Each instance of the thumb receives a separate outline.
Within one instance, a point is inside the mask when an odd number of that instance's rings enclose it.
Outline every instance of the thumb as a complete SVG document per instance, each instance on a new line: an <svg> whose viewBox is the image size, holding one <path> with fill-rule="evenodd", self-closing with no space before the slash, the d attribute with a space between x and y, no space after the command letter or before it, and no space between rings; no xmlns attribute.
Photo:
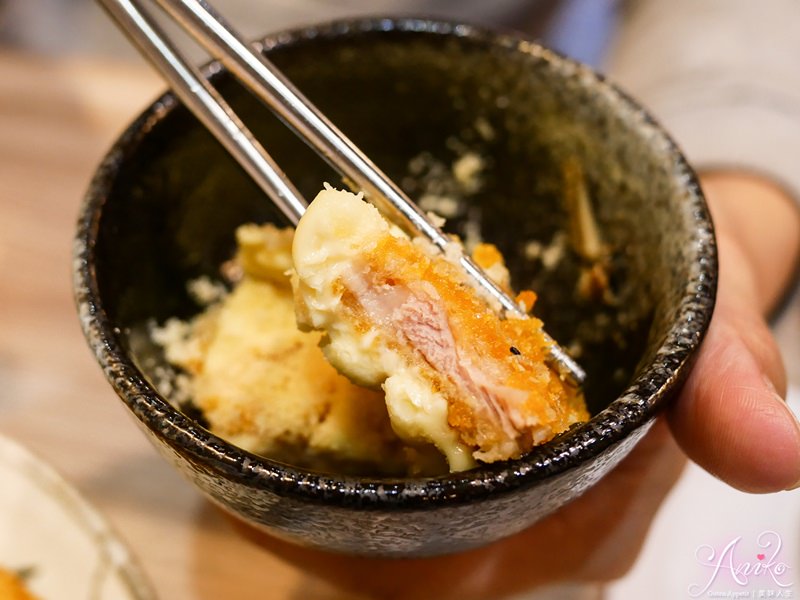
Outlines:
<svg viewBox="0 0 800 600"><path fill-rule="evenodd" d="M755 282L743 253L731 238L719 236L720 273L716 310L696 363L679 398L669 409L668 417L674 436L690 458L708 471L736 488L751 492L772 492L800 486L800 424L779 393L785 393L786 377L777 346L759 310Z"/></svg>

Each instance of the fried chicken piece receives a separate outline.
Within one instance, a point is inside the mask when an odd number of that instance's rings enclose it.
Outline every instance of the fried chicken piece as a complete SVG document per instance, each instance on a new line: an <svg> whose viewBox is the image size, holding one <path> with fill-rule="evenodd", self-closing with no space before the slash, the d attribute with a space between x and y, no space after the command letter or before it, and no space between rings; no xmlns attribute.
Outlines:
<svg viewBox="0 0 800 600"><path fill-rule="evenodd" d="M412 443L433 443L446 457L452 472L473 467L476 460L488 462L518 457L588 416L581 393L562 381L545 363L548 346L539 319L503 319L482 300L454 259L460 247L455 245L449 260L421 240L412 240L387 223L376 209L354 194L327 188L316 197L297 227L292 250L294 269L292 280L298 324L302 329L325 331L321 344L327 359L341 372L357 384L383 389L392 426L400 437Z"/></svg>

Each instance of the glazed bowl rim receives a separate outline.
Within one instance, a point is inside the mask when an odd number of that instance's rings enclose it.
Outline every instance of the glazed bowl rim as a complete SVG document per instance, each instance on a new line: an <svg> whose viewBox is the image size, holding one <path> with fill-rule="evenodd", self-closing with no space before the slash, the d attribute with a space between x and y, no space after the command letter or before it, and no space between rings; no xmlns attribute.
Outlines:
<svg viewBox="0 0 800 600"><path fill-rule="evenodd" d="M458 505L523 488L563 472L597 456L641 426L647 426L664 403L684 379L711 319L716 289L717 257L712 224L696 175L664 129L630 97L588 67L524 38L471 25L441 20L384 17L337 20L330 23L280 32L264 37L258 44L264 52L317 38L338 39L379 31L463 38L505 51L526 53L545 59L552 69L566 76L581 77L615 100L665 145L667 155L673 160L672 173L684 178L696 228L705 228L711 234L707 244L693 256L699 268L687 284L679 305L681 318L673 322L651 361L618 397L586 423L576 427L518 459L476 467L468 471L423 478L383 478L333 475L306 470L250 453L211 433L174 407L154 389L125 350L120 331L113 325L102 303L93 259L102 210L112 191L117 174L154 127L180 103L168 91L145 109L126 129L109 150L92 179L81 208L75 240L73 272L75 298L84 334L113 388L147 429L177 452L207 472L285 496L344 507L406 509ZM702 282L707 297L698 310L690 310L699 294L691 292ZM218 62L210 62L203 71L212 79L225 70ZM693 341L676 349L667 348L689 330ZM663 354L669 354L671 369L656 369L655 360Z"/></svg>

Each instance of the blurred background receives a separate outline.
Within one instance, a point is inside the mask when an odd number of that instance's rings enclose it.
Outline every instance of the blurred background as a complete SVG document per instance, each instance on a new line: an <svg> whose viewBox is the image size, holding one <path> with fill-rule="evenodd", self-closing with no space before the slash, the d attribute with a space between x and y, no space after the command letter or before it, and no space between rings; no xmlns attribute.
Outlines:
<svg viewBox="0 0 800 600"><path fill-rule="evenodd" d="M543 38L550 45L582 60L596 64L600 61L611 31L613 19L613 0L572 0L562 1L544 0L522 3L517 0L376 0L271 0L255 2L251 0L219 0L213 3L244 35L253 38L274 31L357 14L402 14L448 18L522 31ZM115 29L94 0L0 0L0 41L6 45L45 55L90 55L138 60L137 54Z"/></svg>

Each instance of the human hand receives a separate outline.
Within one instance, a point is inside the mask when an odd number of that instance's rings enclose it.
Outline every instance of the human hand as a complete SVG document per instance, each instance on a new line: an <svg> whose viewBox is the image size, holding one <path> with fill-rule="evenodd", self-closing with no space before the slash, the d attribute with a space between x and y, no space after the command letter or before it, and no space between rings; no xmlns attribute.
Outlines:
<svg viewBox="0 0 800 600"><path fill-rule="evenodd" d="M708 471L735 487L749 492L773 492L800 485L800 427L782 398L786 392L786 377L781 358L764 316L774 308L797 265L800 246L800 211L780 189L756 177L732 173L713 173L703 177L703 185L715 223L720 259L720 276L715 312L696 364L679 399L668 409L668 418L674 435L687 455Z"/></svg>
<svg viewBox="0 0 800 600"><path fill-rule="evenodd" d="M774 306L791 273L800 245L800 219L795 208L777 188L751 177L719 173L704 177L704 185L716 223L721 268L716 311L696 364L681 395L667 411L667 420L659 420L633 452L612 472L580 498L521 533L491 545L462 554L425 559L381 559L343 556L301 548L249 530L245 532L259 544L303 570L328 580L341 589L382 598L495 599L549 584L567 581L609 581L624 574L635 559L660 504L680 474L684 459L672 435L693 460L731 485L748 491L767 492L790 488L800 482L800 429L778 393L785 393L786 381L781 359L763 316Z"/></svg>

